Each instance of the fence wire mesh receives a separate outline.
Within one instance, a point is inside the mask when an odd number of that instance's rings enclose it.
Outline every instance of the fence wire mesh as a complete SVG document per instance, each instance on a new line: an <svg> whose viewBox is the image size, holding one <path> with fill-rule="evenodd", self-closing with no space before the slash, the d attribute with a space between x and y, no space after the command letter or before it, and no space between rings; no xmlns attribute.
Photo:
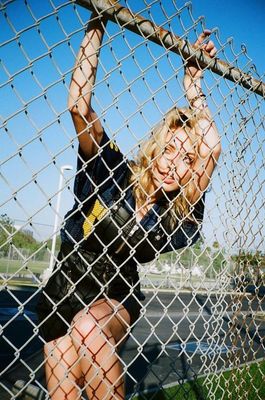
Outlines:
<svg viewBox="0 0 265 400"><path fill-rule="evenodd" d="M125 382L127 399L195 399L265 399L264 376L264 297L265 293L264 248L264 85L244 47L236 53L231 41L222 42L217 29L211 33L217 47L217 55L212 60L206 52L197 51L192 45L204 29L204 19L194 19L190 2L179 7L174 0L164 2L156 0L118 1L9 0L0 2L0 15L1 161L1 218L0 223L1 333L1 399L29 398L42 399L123 399ZM209 173L210 185L203 189L196 183L202 197L193 204L185 191L182 201L188 208L188 215L176 215L172 195L168 194L143 217L146 205L142 202L135 213L134 190L143 174L163 157L172 162L170 150L158 141L154 131L173 107L191 107L188 120L194 118L196 109L183 88L184 68L191 58L203 72L202 89L221 138L222 150L213 174ZM91 63L98 61L96 81L83 74L83 87L74 88L72 75L85 65L78 52L91 15L97 29L104 32L102 44L92 40ZM141 150L146 158L151 144L146 144L152 131L157 153L140 172L132 161ZM94 140L90 144L95 152L87 158L81 143L88 126ZM42 292L41 303L49 304L49 313L39 321L35 310ZM91 93L94 112L88 117L82 112ZM100 120L106 133L99 144L95 133L99 124ZM74 319L63 310L66 304L80 314ZM64 325L65 335L59 339L52 335ZM42 328L49 317L53 318L44 335ZM128 173L137 176L136 182L123 178ZM200 91L194 102L205 103ZM132 330L124 307L131 312ZM124 336L119 331L127 332L127 342L121 347ZM160 187L166 181L160 168ZM187 154L187 138L180 144ZM168 214L175 220L173 229L168 220ZM68 109L74 114L75 129Z"/></svg>

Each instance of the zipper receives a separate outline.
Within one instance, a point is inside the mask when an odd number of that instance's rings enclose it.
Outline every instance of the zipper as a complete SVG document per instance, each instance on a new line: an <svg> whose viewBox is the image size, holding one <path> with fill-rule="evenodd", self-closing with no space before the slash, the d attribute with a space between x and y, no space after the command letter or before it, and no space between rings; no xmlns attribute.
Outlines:
<svg viewBox="0 0 265 400"><path fill-rule="evenodd" d="M105 291L104 291L106 295L108 295L110 290L110 284L112 280L112 278L111 274L108 273L111 272L111 267L110 269L108 265L107 265L105 270L102 276L105 287Z"/></svg>
<svg viewBox="0 0 265 400"><path fill-rule="evenodd" d="M132 237L139 228L138 225L134 225L134 227L133 227L128 235L128 237ZM126 243L124 240L115 252L115 254L119 254L125 245Z"/></svg>
<svg viewBox="0 0 265 400"><path fill-rule="evenodd" d="M109 293L109 285L106 273L105 271L103 275L102 278L103 276L103 280L105 287L105 294L108 295Z"/></svg>

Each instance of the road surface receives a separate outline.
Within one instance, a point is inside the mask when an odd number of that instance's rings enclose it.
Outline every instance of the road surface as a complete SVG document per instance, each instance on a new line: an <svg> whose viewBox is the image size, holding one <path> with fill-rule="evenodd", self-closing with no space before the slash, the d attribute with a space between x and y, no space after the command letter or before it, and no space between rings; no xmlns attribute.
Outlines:
<svg viewBox="0 0 265 400"><path fill-rule="evenodd" d="M201 375L223 369L233 364L237 365L264 357L262 342L265 335L265 321L262 317L261 298L252 295L215 293L181 292L177 294L167 291L158 293L145 292L144 310L140 320L132 331L129 339L123 349L121 354L127 373L126 384L128 393L157 390L157 387L174 385ZM19 288L15 291L0 291L1 323L4 329L0 338L1 360L1 369L6 372L1 375L0 399L5 400L10 399L7 388L11 389L15 382L20 379L28 382L32 377L32 383L38 382L45 387L44 371L42 365L42 344L34 335L33 325L30 321L37 321L34 309L36 301L35 289L23 289ZM15 349L24 347L20 352ZM20 309L20 315L16 314Z"/></svg>

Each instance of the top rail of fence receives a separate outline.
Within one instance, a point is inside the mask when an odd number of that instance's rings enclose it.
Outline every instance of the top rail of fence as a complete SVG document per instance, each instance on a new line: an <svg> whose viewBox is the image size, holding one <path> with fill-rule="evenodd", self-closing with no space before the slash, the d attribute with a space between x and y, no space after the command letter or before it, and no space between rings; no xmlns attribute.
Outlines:
<svg viewBox="0 0 265 400"><path fill-rule="evenodd" d="M164 46L173 52L180 55L185 59L190 59L199 63L202 68L206 68L219 75L242 86L247 89L265 98L265 83L254 78L231 64L216 57L213 59L206 54L203 50L196 48L187 41L155 24L151 21L138 14L133 14L128 8L124 7L117 2L115 3L111 0L76 0L76 3L90 10L96 10L100 13L104 13L110 20L119 24L129 30L137 34L147 38L154 43Z"/></svg>

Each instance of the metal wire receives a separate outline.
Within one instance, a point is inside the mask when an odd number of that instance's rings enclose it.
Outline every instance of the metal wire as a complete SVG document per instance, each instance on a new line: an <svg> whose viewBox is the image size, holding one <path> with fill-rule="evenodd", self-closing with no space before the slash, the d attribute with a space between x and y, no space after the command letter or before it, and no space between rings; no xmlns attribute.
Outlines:
<svg viewBox="0 0 265 400"><path fill-rule="evenodd" d="M53 384L53 391L65 398L84 398L85 394L101 400L109 398L122 399L124 381L128 398L155 398L157 392L165 391L167 398L193 398L194 393L212 399L264 399L264 235L264 84L245 52L236 53L230 41L222 44L217 31L213 33L219 51L214 59L192 45L189 37L197 37L204 25L203 19L194 19L190 2L179 8L174 0L168 2L142 0L138 2L101 0L56 1L48 0L42 2L13 0L0 3L0 20L2 28L0 39L0 91L4 100L1 112L1 195L0 242L1 316L0 345L2 350L0 388L1 398L49 398L48 386ZM150 232L134 221L136 211L121 227L115 222L118 234L108 245L94 231L104 217L112 216L117 210L119 202L112 192L108 200L101 194L110 179L137 153L155 126L174 105L185 106L187 102L182 88L183 66L189 60L196 62L204 72L203 90L221 136L222 151L205 198L204 220L199 222L201 238L192 245L196 232L189 236L184 229L180 232L186 245L172 247L175 232L163 225L163 215L153 212L157 221L152 228L156 233L151 241ZM93 90L93 105L109 137L92 159L86 161L78 150L78 142L66 103L72 73L83 33L92 10L108 18L100 54L97 77ZM49 277L61 273L66 286L58 305L54 304L51 314L68 324L79 357L70 364L66 356L72 345L66 348L64 340L53 341L43 358L44 341L36 314L36 303ZM134 258L138 248L148 245L154 253L153 260L147 263L136 262L145 299L139 317L129 330L127 318L115 302L110 306L108 301L110 286L119 278L119 284L127 286L128 291L122 302L134 297L134 308L142 302L134 295L139 281L128 281L122 272L127 260L117 265L108 250L121 238L120 250L127 245L130 259ZM103 251L92 262L80 256L86 268L84 275L73 279L62 267L93 232ZM60 253L60 231L77 211L85 221L84 228L87 236L77 240L69 234L74 243L69 255ZM78 288L90 273L100 288L95 298L108 312L99 317L81 296ZM82 305L82 310L70 325L59 306L70 297ZM114 313L116 319L128 336L124 349L118 353L122 338L116 343L109 328ZM107 174L98 185L87 171L99 160ZM124 156L112 169L103 155L110 148L118 153L120 147ZM74 183L76 177L92 187L84 200L77 195ZM102 278L96 268L98 260L107 265ZM115 184L122 198L126 197L126 190L118 180ZM56 255L52 252L51 239L57 234ZM99 198L93 205L91 214L86 209L96 194ZM59 210L55 205L59 194L64 198ZM52 272L48 267L51 257L57 261ZM164 247L158 251L155 242L164 239ZM100 340L102 344L93 352L90 345ZM44 365L53 372L45 380ZM117 378L111 378L115 368L121 368ZM75 200L76 208L63 217ZM82 378L78 372L81 358L83 363ZM85 332L83 321L92 326ZM59 225L54 226L54 220L61 220ZM59 176L63 185L57 187ZM75 169L76 157L79 167Z"/></svg>

